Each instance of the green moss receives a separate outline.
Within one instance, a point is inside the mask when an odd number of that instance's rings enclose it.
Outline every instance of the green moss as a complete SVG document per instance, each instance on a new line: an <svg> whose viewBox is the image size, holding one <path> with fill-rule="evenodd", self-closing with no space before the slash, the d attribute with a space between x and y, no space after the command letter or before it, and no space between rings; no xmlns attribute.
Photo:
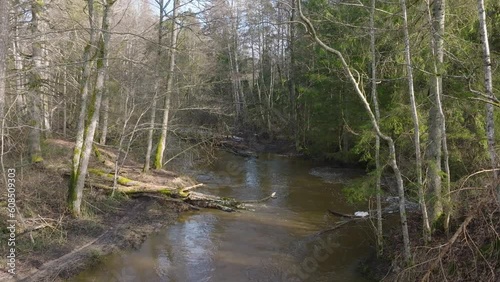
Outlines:
<svg viewBox="0 0 500 282"><path fill-rule="evenodd" d="M171 196L175 194L170 190L166 189L164 190L160 190L159 193L160 193L167 196L171 197Z"/></svg>
<svg viewBox="0 0 500 282"><path fill-rule="evenodd" d="M99 162L104 162L104 158L103 160L102 155L99 150L95 144L93 144L93 147L94 153Z"/></svg>
<svg viewBox="0 0 500 282"><path fill-rule="evenodd" d="M189 192L185 191L181 190L183 189L178 189L177 191L178 195L184 198L189 196Z"/></svg>
<svg viewBox="0 0 500 282"><path fill-rule="evenodd" d="M134 180L129 179L124 177L118 176L117 180L118 184L125 185L126 185ZM109 175L113 176L112 174Z"/></svg>
<svg viewBox="0 0 500 282"><path fill-rule="evenodd" d="M32 156L31 161L33 164L38 163L42 163L43 161L43 159L41 155L35 154L37 155L34 155Z"/></svg>
<svg viewBox="0 0 500 282"><path fill-rule="evenodd" d="M162 167L162 163L164 147L164 139L165 138L161 137L158 143L158 145L155 157L155 161L154 165L156 169L161 169Z"/></svg>
<svg viewBox="0 0 500 282"><path fill-rule="evenodd" d="M88 171L90 173L95 174L101 176L108 174L102 170L93 168L89 168Z"/></svg>

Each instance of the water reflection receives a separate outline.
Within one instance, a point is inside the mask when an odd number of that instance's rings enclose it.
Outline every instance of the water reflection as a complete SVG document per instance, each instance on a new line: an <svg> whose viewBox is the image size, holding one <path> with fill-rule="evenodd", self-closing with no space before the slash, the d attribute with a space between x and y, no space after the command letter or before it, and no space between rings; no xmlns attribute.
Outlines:
<svg viewBox="0 0 500 282"><path fill-rule="evenodd" d="M358 261L369 253L370 232L367 223L356 223L337 231L319 235L318 231L325 229L337 220L326 213L327 208L333 208L341 212L351 213L357 209L347 204L341 193L341 183L333 183L310 174L313 165L306 161L269 156L262 156L258 159L245 159L231 155L225 155L209 168L211 172L205 179L208 185L207 192L226 197L235 197L239 199L257 199L267 196L275 190L279 198L268 202L254 205L255 212L246 211L234 213L206 210L196 213L182 215L179 222L150 237L139 250L122 256L114 255L101 267L81 275L79 281L109 281L109 270L119 274L116 281L177 281L181 282L222 281L366 281L355 270ZM227 181L226 185L220 185L221 181Z"/></svg>

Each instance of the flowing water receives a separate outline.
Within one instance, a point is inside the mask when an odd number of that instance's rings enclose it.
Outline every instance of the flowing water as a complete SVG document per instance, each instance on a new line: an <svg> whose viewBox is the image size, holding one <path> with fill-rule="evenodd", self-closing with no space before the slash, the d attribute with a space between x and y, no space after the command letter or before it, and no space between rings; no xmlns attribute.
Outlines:
<svg viewBox="0 0 500 282"><path fill-rule="evenodd" d="M103 264L78 276L74 281L175 281L179 282L226 281L369 281L357 272L358 263L370 254L372 237L368 222L350 223L334 231L319 233L341 220L328 214L327 209L350 213L361 209L347 203L341 192L344 181L361 176L359 170L318 168L308 161L271 155L262 155L258 158L245 158L223 153L215 163L203 169L205 173L191 172L199 181L207 184L201 191L225 197L234 197L242 200L261 199L276 191L278 197L262 203L253 204L252 210L230 213L214 210L206 210L182 214L178 222L149 237L139 250L113 255L107 258Z"/></svg>

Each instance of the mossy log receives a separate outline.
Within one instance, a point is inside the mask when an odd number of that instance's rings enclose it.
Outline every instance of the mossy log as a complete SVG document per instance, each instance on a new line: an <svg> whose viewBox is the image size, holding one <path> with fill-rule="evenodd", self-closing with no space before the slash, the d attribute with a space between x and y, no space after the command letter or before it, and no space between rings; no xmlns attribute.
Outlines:
<svg viewBox="0 0 500 282"><path fill-rule="evenodd" d="M122 176L117 176L117 183L116 188L112 186L114 175L105 171L97 169L89 169L90 176L86 182L87 185L101 189L119 192L124 194L135 195L143 193L151 194L153 193L164 197L180 199L182 201L191 205L203 208L212 208L230 212L240 209L245 209L244 202L231 198L220 197L192 191L194 189L204 185L201 183L185 187L172 187L133 180ZM247 202L258 203L275 197L275 192L272 195L260 200L254 201L245 201Z"/></svg>

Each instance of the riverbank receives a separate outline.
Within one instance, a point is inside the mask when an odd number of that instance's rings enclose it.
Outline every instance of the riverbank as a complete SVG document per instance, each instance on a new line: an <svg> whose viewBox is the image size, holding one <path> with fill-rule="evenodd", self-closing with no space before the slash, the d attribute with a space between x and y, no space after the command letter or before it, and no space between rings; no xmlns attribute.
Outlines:
<svg viewBox="0 0 500 282"><path fill-rule="evenodd" d="M489 281L494 282L499 281L500 273L500 210L495 198L491 194L491 188L487 184L484 188L472 187L463 191L468 195L461 195L463 204L455 206L455 212L450 223L450 230L447 235L442 228L437 227L432 237L432 242L426 244L422 238L422 217L420 212L408 213L408 226L412 251L412 262L408 265L403 259L403 244L400 228L397 224L392 228L386 229L384 241L384 255L380 258L373 257L364 262L362 270L369 276L379 281Z"/></svg>
<svg viewBox="0 0 500 282"><path fill-rule="evenodd" d="M111 198L108 191L87 185L85 190L82 217L76 218L70 216L66 209L66 196L69 178L63 169L68 167L71 155L72 143L64 140L47 140L44 166L30 166L18 167L16 176L17 224L16 249L16 276L12 277L4 267L8 264L4 255L0 260L0 281L62 281L99 262L104 256L117 251L138 248L148 235L176 221L179 213L190 208L187 204L177 201L171 201L158 197L132 197L119 193ZM168 183L180 178L175 173L164 171L161 175L162 183ZM3 255L7 253L8 244L1 244L0 251ZM6 214L2 214L1 223L7 222ZM4 242L8 233L1 233ZM96 160L92 160L91 166L96 165ZM1 230L6 230L6 226L2 226Z"/></svg>

